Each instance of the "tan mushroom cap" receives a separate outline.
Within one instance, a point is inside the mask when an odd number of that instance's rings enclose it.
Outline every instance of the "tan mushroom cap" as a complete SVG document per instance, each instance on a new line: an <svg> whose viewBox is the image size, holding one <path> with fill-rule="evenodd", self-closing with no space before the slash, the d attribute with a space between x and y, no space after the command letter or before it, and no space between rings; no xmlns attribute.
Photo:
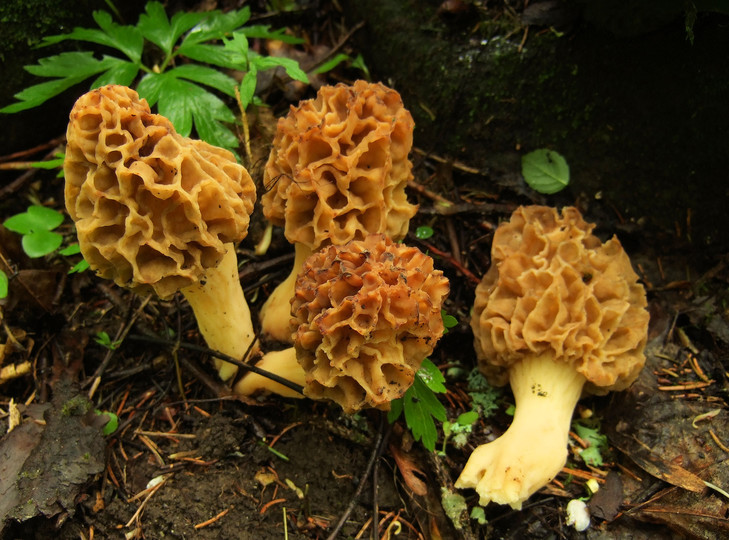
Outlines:
<svg viewBox="0 0 729 540"><path fill-rule="evenodd" d="M636 379L645 362L644 351L649 318L645 291L631 265L616 236L604 243L591 233L595 225L586 223L577 208L563 208L561 218L555 209L541 206L518 207L509 221L499 226L493 238L491 267L477 288L471 323L480 368L492 383L502 385L508 383L508 367L527 355L548 353L558 361L569 363L587 379L586 390L597 393L624 389Z"/></svg>
<svg viewBox="0 0 729 540"><path fill-rule="evenodd" d="M295 343L297 358L306 373L305 395L315 399L330 399L340 404L346 412L354 412L365 407L389 408L389 402L402 396L411 384L422 360L430 354L444 330L441 314L441 306L449 291L449 283L439 270L434 269L432 259L416 248L394 243L382 235L371 235L362 241L353 241L341 247L328 246L308 258L298 279L292 309L297 329Z"/></svg>
<svg viewBox="0 0 729 540"><path fill-rule="evenodd" d="M412 146L414 122L397 92L379 83L375 84L360 80L351 85L322 86L315 99L302 102L279 121L271 153L265 168L264 183L268 190L261 199L265 216L274 224L284 227L286 238L292 243L301 243L313 250L330 243L340 245L371 233L384 233L396 240L403 238L407 232L409 220L418 208L408 202L404 190L411 176L412 165L407 156Z"/></svg>
<svg viewBox="0 0 729 540"><path fill-rule="evenodd" d="M101 276L142 292L153 290L162 298L170 297L177 290L195 283L204 275L206 269L216 266L226 252L225 243L241 241L246 235L255 197L255 186L250 176L229 151L179 135L166 117L150 113L149 105L132 89L117 85L99 88L83 95L73 107L67 132L67 148L64 168L66 181L66 206L76 225L81 251L91 267Z"/></svg>

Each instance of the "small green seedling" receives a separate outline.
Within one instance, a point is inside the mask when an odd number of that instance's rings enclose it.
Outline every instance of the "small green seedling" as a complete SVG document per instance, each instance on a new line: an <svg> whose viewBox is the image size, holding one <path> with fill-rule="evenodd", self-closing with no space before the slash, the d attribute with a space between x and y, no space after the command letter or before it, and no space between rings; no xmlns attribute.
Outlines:
<svg viewBox="0 0 729 540"><path fill-rule="evenodd" d="M59 254L66 256L70 256L80 254L80 247L78 243L74 243L63 249L59 251ZM89 263L84 259L75 264L68 272L70 274L83 272L89 268Z"/></svg>
<svg viewBox="0 0 729 540"><path fill-rule="evenodd" d="M480 416L477 411L470 411L460 414L455 422L443 421L443 428L444 436L443 443L440 455L446 455L445 449L448 439L453 435L452 444L457 448L462 448L467 443L468 437L472 430L473 426Z"/></svg>
<svg viewBox="0 0 729 540"><path fill-rule="evenodd" d="M588 444L587 448L581 450L579 453L580 458L588 465L597 467L603 465L603 457L602 453L607 450L607 437L599 432L600 428L600 423L598 419L593 418L591 419L577 419L572 422L572 428L579 437Z"/></svg>
<svg viewBox="0 0 729 540"><path fill-rule="evenodd" d="M60 247L63 239L62 235L52 231L63 222L64 216L58 211L38 205L32 205L23 213L8 218L3 224L8 229L22 235L22 248L30 258L38 258L53 252Z"/></svg>
<svg viewBox="0 0 729 540"><path fill-rule="evenodd" d="M447 333L449 329L456 327L458 324L458 320L453 316L446 313L445 310L441 310L441 314L444 326L444 333Z"/></svg>
<svg viewBox="0 0 729 540"><path fill-rule="evenodd" d="M235 100L238 82L227 73L231 70L246 71L239 88L243 106L253 101L257 72L280 67L293 79L308 83L308 78L293 59L259 55L248 47L248 39L273 39L291 43L302 43L300 39L287 35L284 30L272 30L266 25L246 25L250 18L250 8L227 11L177 12L169 19L161 2L149 1L135 26L116 24L108 11L95 11L92 15L99 28L74 28L70 33L45 37L40 46L46 46L69 40L91 43L105 47L114 52L98 57L89 51L78 50L42 58L35 64L24 67L29 73L49 80L25 89L15 95L17 102L0 109L4 113L13 113L36 107L74 85L93 77L92 89L109 84L135 86L140 96L171 121L180 135L189 136L194 125L199 137L214 145L234 149L238 146L238 139L228 126L236 121L236 116L219 94Z"/></svg>
<svg viewBox="0 0 729 540"><path fill-rule="evenodd" d="M94 412L98 415L106 415L108 419L102 430L103 435L106 436L113 434L117 430L119 423L118 416L114 413L107 411L103 411L96 409Z"/></svg>
<svg viewBox="0 0 729 540"><path fill-rule="evenodd" d="M443 422L447 419L445 408L434 393L445 393L446 389L444 385L445 380L439 369L429 359L425 359L415 377L412 385L406 392L403 397L391 402L391 408L387 416L389 422L393 423L404 412L405 421L415 440L421 440L424 447L430 451L434 451L437 438L437 430L434 419Z"/></svg>
<svg viewBox="0 0 729 540"><path fill-rule="evenodd" d="M554 151L547 149L538 149L527 154L522 157L522 174L526 182L531 188L540 193L547 194L552 194L562 190L569 184L570 174L569 167L564 157Z"/></svg>
<svg viewBox="0 0 729 540"><path fill-rule="evenodd" d="M0 270L0 299L3 299L7 297L8 293L9 282L7 274L4 271Z"/></svg>
<svg viewBox="0 0 729 540"><path fill-rule="evenodd" d="M96 333L94 340L96 343L110 350L114 350L118 348L121 343L121 340L113 341L106 331L101 331Z"/></svg>

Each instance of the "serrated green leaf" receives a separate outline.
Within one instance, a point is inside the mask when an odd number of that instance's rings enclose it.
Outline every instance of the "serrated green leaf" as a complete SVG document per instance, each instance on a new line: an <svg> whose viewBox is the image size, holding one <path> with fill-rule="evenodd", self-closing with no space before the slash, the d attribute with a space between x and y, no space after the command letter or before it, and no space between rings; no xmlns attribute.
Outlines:
<svg viewBox="0 0 729 540"><path fill-rule="evenodd" d="M538 149L527 154L522 157L522 174L527 184L534 190L544 194L553 194L565 188L569 182L569 167L564 157L554 151L547 149Z"/></svg>
<svg viewBox="0 0 729 540"><path fill-rule="evenodd" d="M206 17L191 30L185 38L182 45L189 44L195 44L216 39L221 39L236 30L248 21L250 17L250 10L247 6L240 10L233 10L227 13L223 13L217 10L208 13Z"/></svg>
<svg viewBox="0 0 729 540"><path fill-rule="evenodd" d="M295 80L308 84L309 80L307 75L300 67L298 62L289 58L256 55L251 57L250 62L253 65L260 71L262 71L278 67L283 67L288 76Z"/></svg>
<svg viewBox="0 0 729 540"><path fill-rule="evenodd" d="M113 66L119 60L107 57L100 60L93 57L91 52L68 52L41 59L34 65L25 66L26 70L35 75L47 77L61 77L31 86L14 95L19 102L3 107L0 112L5 113L13 113L35 107L87 78L104 71Z"/></svg>
<svg viewBox="0 0 729 540"><path fill-rule="evenodd" d="M339 53L332 58L323 63L312 72L317 74L329 72L342 62L350 60L352 58L348 55L343 53Z"/></svg>
<svg viewBox="0 0 729 540"><path fill-rule="evenodd" d="M111 84L127 86L131 86L140 69L139 65L132 62L129 62L121 59L113 58L114 61L109 69L103 73L93 81L91 87L92 89Z"/></svg>
<svg viewBox="0 0 729 540"><path fill-rule="evenodd" d="M104 31L111 41L111 46L121 51L130 58L133 62L138 63L141 61L141 56L144 45L144 39L141 30L135 26L121 25L113 22L111 15L105 11L94 11L92 15L94 19L102 30Z"/></svg>
<svg viewBox="0 0 729 540"><path fill-rule="evenodd" d="M29 257L34 258L41 257L53 252L61 245L63 238L61 234L46 230L38 230L23 235L21 243L24 251Z"/></svg>
<svg viewBox="0 0 729 540"><path fill-rule="evenodd" d="M252 65L251 68L244 76L240 85L240 98L243 108L246 109L253 99L257 83L257 71Z"/></svg>
<svg viewBox="0 0 729 540"><path fill-rule="evenodd" d="M404 398L400 398L390 402L390 409L387 414L387 419L390 424L394 423L400 416L403 410L403 404Z"/></svg>
<svg viewBox="0 0 729 540"><path fill-rule="evenodd" d="M178 133L183 136L189 136L192 130L193 124L193 108L195 95L200 88L194 84L174 77L167 74L162 74L164 81L157 105L159 114L168 118L173 124Z"/></svg>
<svg viewBox="0 0 729 540"><path fill-rule="evenodd" d="M185 64L171 69L166 73L172 76L185 79L212 87L231 97L235 97L235 87L237 83L235 79L226 75L220 71L211 67L194 64Z"/></svg>
<svg viewBox="0 0 729 540"><path fill-rule="evenodd" d="M426 449L434 451L437 438L437 430L435 425L434 418L442 422L446 420L446 410L420 376L415 378L413 384L408 390L403 398L403 408L406 422L415 440L421 440Z"/></svg>
<svg viewBox="0 0 729 540"><path fill-rule="evenodd" d="M0 299L3 299L7 297L8 293L9 282L7 274L2 270L0 270Z"/></svg>
<svg viewBox="0 0 729 540"><path fill-rule="evenodd" d="M416 374L416 380L419 379L433 392L442 393L446 393L446 388L444 384L445 380L444 376L438 368L433 362L426 358L423 361L420 368Z"/></svg>
<svg viewBox="0 0 729 540"><path fill-rule="evenodd" d="M166 81L168 77L166 73L147 73L139 82L136 89L140 97L146 100L151 108L158 102L160 94L162 93Z"/></svg>
<svg viewBox="0 0 729 540"><path fill-rule="evenodd" d="M238 57L237 53L228 49L221 45L201 44L191 44L187 45L183 43L177 50L178 54L199 62L212 64L221 67L232 69L239 67Z"/></svg>
<svg viewBox="0 0 729 540"><path fill-rule="evenodd" d="M231 54L231 58L240 70L247 70L249 67L249 50L248 41L245 35L241 32L234 32L230 39L223 39L224 48Z"/></svg>

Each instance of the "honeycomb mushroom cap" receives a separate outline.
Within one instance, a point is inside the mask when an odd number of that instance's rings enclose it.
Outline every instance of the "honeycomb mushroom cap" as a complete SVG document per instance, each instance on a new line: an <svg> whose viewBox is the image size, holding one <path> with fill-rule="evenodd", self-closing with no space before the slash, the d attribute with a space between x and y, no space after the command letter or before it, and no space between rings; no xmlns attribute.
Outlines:
<svg viewBox="0 0 729 540"><path fill-rule="evenodd" d="M404 237L417 207L407 202L405 188L412 175L412 165L407 156L412 146L414 124L410 113L404 108L399 93L385 86L360 80L351 85L322 86L315 99L304 101L279 120L272 150L265 168L264 183L268 190L261 199L265 216L274 224L282 227L289 242L305 244L313 250L330 243L340 245L371 233L383 233L398 241Z"/></svg>
<svg viewBox="0 0 729 540"><path fill-rule="evenodd" d="M493 384L507 384L509 366L528 355L548 353L558 361L569 363L587 379L586 391L599 394L624 389L636 379L645 362L644 351L649 317L645 291L631 265L627 255L615 236L603 244L592 232L594 225L586 223L577 209L570 207L564 208L561 217L555 209L541 206L518 207L509 221L499 226L493 238L491 267L477 287L471 322L480 369Z"/></svg>
<svg viewBox="0 0 729 540"><path fill-rule="evenodd" d="M163 299L203 278L206 269L216 266L226 252L225 243L241 241L246 235L255 197L255 186L250 176L229 151L179 135L167 118L151 113L147 102L128 87L112 85L94 90L80 97L71 111L64 168L66 181L65 194L67 210L75 222L82 254L99 276L142 292L153 290Z"/></svg>
<svg viewBox="0 0 729 540"><path fill-rule="evenodd" d="M431 353L444 329L441 314L441 305L449 291L448 281L439 270L434 270L432 259L416 248L394 243L382 235L371 235L362 241L353 241L341 247L328 246L308 258L298 279L292 306L296 329L295 344L298 361L306 373L305 395L315 399L330 399L340 404L347 413L367 407L389 409L389 402L400 397L412 383L423 359Z"/></svg>

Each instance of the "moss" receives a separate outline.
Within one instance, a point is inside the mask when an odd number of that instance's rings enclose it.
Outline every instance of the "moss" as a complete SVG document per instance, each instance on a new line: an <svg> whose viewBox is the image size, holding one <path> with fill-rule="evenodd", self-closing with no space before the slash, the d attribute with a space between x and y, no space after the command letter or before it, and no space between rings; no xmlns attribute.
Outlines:
<svg viewBox="0 0 729 540"><path fill-rule="evenodd" d="M83 396L75 396L64 403L61 410L62 416L81 416L87 413L92 407L91 402Z"/></svg>

